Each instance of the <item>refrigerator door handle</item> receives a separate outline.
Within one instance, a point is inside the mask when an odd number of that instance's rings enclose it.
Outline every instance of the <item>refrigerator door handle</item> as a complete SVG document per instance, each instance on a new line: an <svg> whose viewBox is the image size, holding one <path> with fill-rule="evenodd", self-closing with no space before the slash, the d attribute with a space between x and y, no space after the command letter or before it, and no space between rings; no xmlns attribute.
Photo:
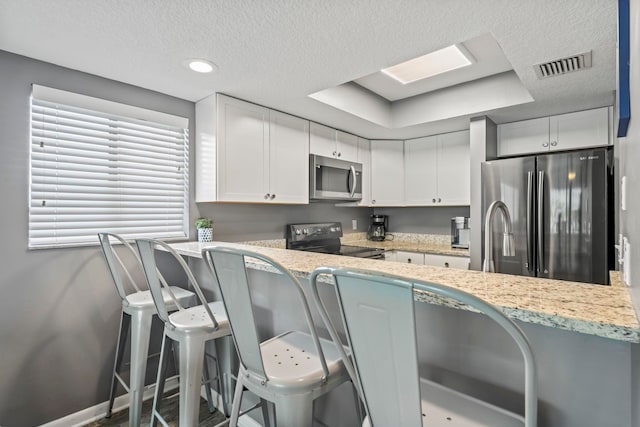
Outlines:
<svg viewBox="0 0 640 427"><path fill-rule="evenodd" d="M544 273L545 271L544 246L544 184L545 176L544 171L538 171L537 205L537 249L538 271Z"/></svg>
<svg viewBox="0 0 640 427"><path fill-rule="evenodd" d="M530 171L527 174L527 197L526 201L527 205L526 210L526 236L527 258L527 267L528 271L532 272L535 270L534 261L534 254L533 225L533 214L534 216L533 207L533 188L534 172Z"/></svg>

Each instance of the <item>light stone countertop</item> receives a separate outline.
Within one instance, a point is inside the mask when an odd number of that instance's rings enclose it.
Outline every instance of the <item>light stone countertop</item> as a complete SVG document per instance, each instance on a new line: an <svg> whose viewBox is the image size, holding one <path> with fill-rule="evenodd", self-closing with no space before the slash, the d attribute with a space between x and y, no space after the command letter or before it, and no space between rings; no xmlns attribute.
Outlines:
<svg viewBox="0 0 640 427"><path fill-rule="evenodd" d="M200 258L202 248L214 245L242 248L270 257L285 266L297 277L307 278L315 268L324 266L362 269L447 285L470 293L498 307L510 318L530 323L627 342L640 343L640 326L627 288L619 281L617 273L612 274L612 286L605 286L493 273L400 263L299 251L222 242L200 243L196 242L172 243L173 248L183 255ZM433 301L433 296L415 290L415 300L452 306L456 305L440 301ZM249 268L270 271L266 265L258 261L248 263Z"/></svg>

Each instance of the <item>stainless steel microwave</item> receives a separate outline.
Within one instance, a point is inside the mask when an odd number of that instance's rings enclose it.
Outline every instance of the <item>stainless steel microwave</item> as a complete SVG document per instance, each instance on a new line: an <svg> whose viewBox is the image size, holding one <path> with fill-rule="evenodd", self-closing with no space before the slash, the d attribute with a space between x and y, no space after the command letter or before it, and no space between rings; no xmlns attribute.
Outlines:
<svg viewBox="0 0 640 427"><path fill-rule="evenodd" d="M357 201L362 199L362 164L338 159L314 155L310 155L310 200L326 200Z"/></svg>

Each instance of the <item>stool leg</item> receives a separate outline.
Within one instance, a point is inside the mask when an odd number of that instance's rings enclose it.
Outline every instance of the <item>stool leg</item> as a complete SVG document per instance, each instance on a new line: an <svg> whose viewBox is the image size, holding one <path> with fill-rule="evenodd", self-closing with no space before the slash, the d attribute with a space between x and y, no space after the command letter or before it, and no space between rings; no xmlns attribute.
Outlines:
<svg viewBox="0 0 640 427"><path fill-rule="evenodd" d="M230 335L219 338L214 341L218 358L218 362L219 376L221 376L221 380L222 408L225 416L229 417L231 413L233 401L233 379L232 375L235 355L235 347Z"/></svg>
<svg viewBox="0 0 640 427"><path fill-rule="evenodd" d="M198 337L187 337L180 341L179 348L180 384L180 392L179 425L182 427L193 427L198 426L200 395L205 346L205 341Z"/></svg>
<svg viewBox="0 0 640 427"><path fill-rule="evenodd" d="M261 408L263 417L264 427L269 427L271 426L271 422L269 410L269 404L267 400L261 398Z"/></svg>
<svg viewBox="0 0 640 427"><path fill-rule="evenodd" d="M313 423L313 401L310 395L306 394L307 395L291 395L281 398L276 401L276 425L279 427L311 427Z"/></svg>
<svg viewBox="0 0 640 427"><path fill-rule="evenodd" d="M121 312L120 326L117 345L112 378L111 383L108 408L106 418L110 418L111 417L115 396L116 389L118 383L116 375L120 370L124 353L126 340L129 332L131 318L128 314Z"/></svg>
<svg viewBox="0 0 640 427"><path fill-rule="evenodd" d="M241 369L238 373L233 401L232 406L229 424L229 427L237 427L237 425L240 409L243 390L244 387L242 381L241 376L242 374Z"/></svg>
<svg viewBox="0 0 640 427"><path fill-rule="evenodd" d="M203 383L207 399L209 411L210 413L214 413L216 408L213 399L211 391L211 383L210 385L211 380L206 353L203 362Z"/></svg>
<svg viewBox="0 0 640 427"><path fill-rule="evenodd" d="M143 395L149 345L152 316L152 312L139 310L134 312L131 316L131 346L130 393L129 422L129 427L138 427L140 424Z"/></svg>
<svg viewBox="0 0 640 427"><path fill-rule="evenodd" d="M166 333L163 335L162 346L161 350L157 377L153 403L151 411L151 427L156 427L157 423L157 419L156 412L158 412L164 389L166 378L166 373L169 361L169 357L168 352L171 350L172 340L167 337Z"/></svg>

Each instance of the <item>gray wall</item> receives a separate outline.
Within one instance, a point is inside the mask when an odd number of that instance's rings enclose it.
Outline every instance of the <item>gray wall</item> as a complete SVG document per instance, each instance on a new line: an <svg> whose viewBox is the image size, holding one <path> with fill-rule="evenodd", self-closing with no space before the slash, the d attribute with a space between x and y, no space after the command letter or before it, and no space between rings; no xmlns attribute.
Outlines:
<svg viewBox="0 0 640 427"><path fill-rule="evenodd" d="M640 66L639 62L640 42L640 3L631 1L630 6L630 22L631 28L630 41L631 63L630 76L630 89L632 117L626 138L622 138L618 141L617 152L617 157L619 168L618 177L627 176L627 211L620 210L619 223L619 232L627 236L632 247L630 264L623 268L631 268L631 291L638 317L640 316L640 199L637 195L640 187L640 168L638 164L640 160ZM639 345L635 345L633 351L634 357L632 366L633 384L633 398L636 403L640 401L640 352ZM633 409L634 425L640 425L640 405L636 404Z"/></svg>
<svg viewBox="0 0 640 427"><path fill-rule="evenodd" d="M214 240L233 241L240 241L284 238L284 227L286 223L338 221L342 223L344 233L367 231L369 217L372 212L371 208L349 207L336 207L330 203L312 203L308 205L267 205L199 203L197 205L199 214L214 219ZM357 230L352 230L352 219L357 219Z"/></svg>
<svg viewBox="0 0 640 427"><path fill-rule="evenodd" d="M0 92L2 96L0 111L1 144L0 163L3 178L0 183L0 193L3 199L1 234L5 243L1 250L0 288L3 296L0 303L0 361L0 426L29 426L38 425L104 402L107 398L120 312L120 301L110 280L98 247L38 250L27 250L28 221L29 155L29 98L32 83L75 92L186 117L190 119L190 134L194 135L195 108L193 103L143 89L0 51ZM329 204L314 204L307 206L275 206L195 204L191 201L190 216L192 220L201 215L214 217L216 238L235 241L249 239L282 238L285 222L341 220L350 231L351 219L359 219L359 231L365 231L371 208L337 208ZM191 200L193 200L193 158L191 164ZM196 236L192 227L191 238Z"/></svg>
<svg viewBox="0 0 640 427"><path fill-rule="evenodd" d="M469 216L469 206L456 206L454 207L429 207L375 208L373 213L383 215L389 215L389 224L390 232L413 233L445 235L450 235L450 221L452 217L459 216Z"/></svg>
<svg viewBox="0 0 640 427"><path fill-rule="evenodd" d="M0 92L2 96L0 112L1 143L0 148L0 166L3 178L0 182L0 191L3 201L1 233L4 243L1 250L0 289L3 296L0 302L0 361L0 426L33 426L58 418L105 401L107 397L120 310L120 301L109 278L100 252L97 247L38 250L27 250L28 221L29 157L29 100L32 83L53 87L187 117L193 122L194 112L193 103L0 51Z"/></svg>

